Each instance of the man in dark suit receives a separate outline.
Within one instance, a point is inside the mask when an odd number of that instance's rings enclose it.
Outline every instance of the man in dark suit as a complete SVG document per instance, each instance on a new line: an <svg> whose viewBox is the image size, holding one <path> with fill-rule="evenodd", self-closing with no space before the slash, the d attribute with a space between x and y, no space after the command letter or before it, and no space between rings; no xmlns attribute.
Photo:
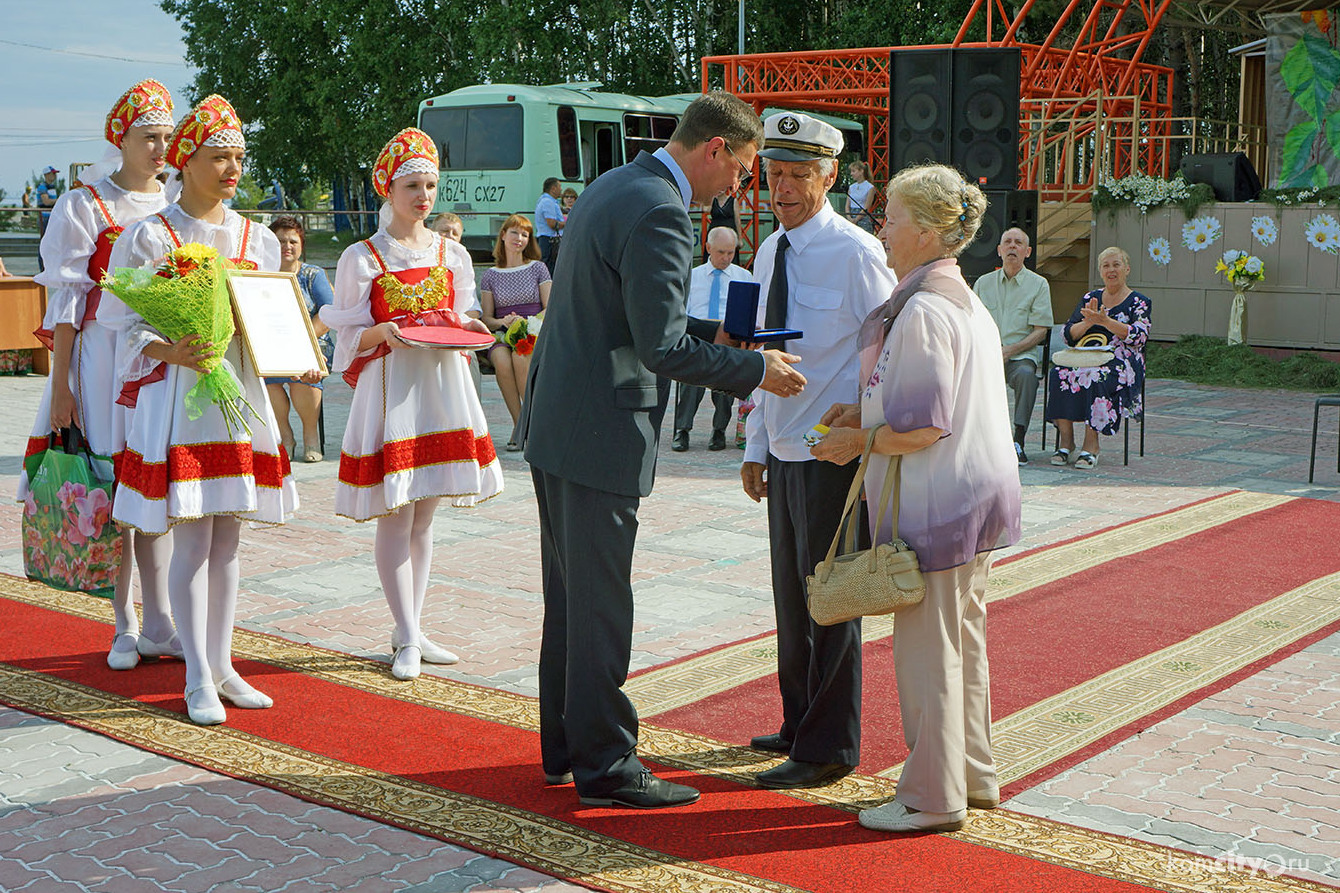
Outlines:
<svg viewBox="0 0 1340 893"><path fill-rule="evenodd" d="M790 367L799 358L777 351L754 352L727 347L715 324L687 318L684 305L694 258L694 237L687 206L738 187L750 174L762 135L761 123L750 107L727 93L713 93L691 102L667 146L602 176L589 186L568 220L545 321L532 362L517 434L532 469L540 519L545 613L539 670L542 760L546 781L559 785L573 779L583 804L653 808L693 803L697 790L660 779L643 767L636 754L638 718L623 689L630 661L633 617L631 573L639 500L652 491L659 436L672 379L745 397L755 386L785 397L801 392L805 379Z"/></svg>

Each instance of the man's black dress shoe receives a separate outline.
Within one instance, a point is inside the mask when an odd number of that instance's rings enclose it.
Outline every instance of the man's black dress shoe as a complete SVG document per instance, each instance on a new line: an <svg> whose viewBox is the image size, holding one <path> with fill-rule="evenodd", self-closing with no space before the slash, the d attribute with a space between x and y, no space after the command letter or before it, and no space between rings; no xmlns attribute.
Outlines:
<svg viewBox="0 0 1340 893"><path fill-rule="evenodd" d="M689 431L681 428L674 431L671 450L679 452L687 451L689 447Z"/></svg>
<svg viewBox="0 0 1340 893"><path fill-rule="evenodd" d="M753 737L750 742L750 747L773 752L789 754L792 744L791 740L785 739L780 733Z"/></svg>
<svg viewBox="0 0 1340 893"><path fill-rule="evenodd" d="M817 787L839 779L850 773L855 767L843 764L829 764L808 762L789 759L779 766L761 773L754 778L760 787L775 789L789 789Z"/></svg>
<svg viewBox="0 0 1340 893"><path fill-rule="evenodd" d="M690 804L698 800L700 796L699 791L687 786L669 782L656 776L644 768L638 778L628 785L602 796L580 796L580 803L590 806L613 806L648 809L672 807Z"/></svg>
<svg viewBox="0 0 1340 893"><path fill-rule="evenodd" d="M549 785L560 786L573 783L573 774L569 771L562 773L544 773L545 783Z"/></svg>
<svg viewBox="0 0 1340 893"><path fill-rule="evenodd" d="M711 435L708 446L709 451L720 451L725 449L726 445L724 431L720 430L714 430Z"/></svg>

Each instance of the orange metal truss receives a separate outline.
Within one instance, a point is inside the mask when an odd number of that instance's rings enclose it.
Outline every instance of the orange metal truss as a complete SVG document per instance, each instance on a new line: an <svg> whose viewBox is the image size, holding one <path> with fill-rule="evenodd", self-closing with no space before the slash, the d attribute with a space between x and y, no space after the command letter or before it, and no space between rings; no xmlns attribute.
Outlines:
<svg viewBox="0 0 1340 893"><path fill-rule="evenodd" d="M1090 192L1096 176L1121 176L1138 171L1168 175L1167 138L1172 110L1173 70L1140 61L1171 0L1072 0L1041 44L1020 43L1017 38L1034 0L1011 13L1001 0L976 0L955 38L952 47L1016 47L1021 50L1020 153L1019 188L1038 189L1046 200ZM800 108L867 118L867 158L877 179L889 176L889 66L892 47L839 50L715 56L702 58L702 88L720 87L741 97L761 111L767 105ZM967 41L977 24L984 24L985 40ZM1063 42L1067 31L1077 35Z"/></svg>

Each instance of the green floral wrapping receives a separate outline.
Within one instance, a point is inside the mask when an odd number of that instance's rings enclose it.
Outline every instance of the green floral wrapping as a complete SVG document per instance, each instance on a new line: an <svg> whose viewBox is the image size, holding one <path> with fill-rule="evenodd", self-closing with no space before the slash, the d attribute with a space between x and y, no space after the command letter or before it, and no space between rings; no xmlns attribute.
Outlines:
<svg viewBox="0 0 1340 893"><path fill-rule="evenodd" d="M146 322L173 341L192 335L198 336L210 349L212 356L201 364L205 370L185 397L188 419L199 420L211 402L222 410L230 434L238 424L250 434L250 429L237 406L239 400L254 417L256 411L243 399L240 381L223 355L235 331L225 271L214 250L192 244L174 251L157 270L122 268L108 274L101 284L144 318Z"/></svg>

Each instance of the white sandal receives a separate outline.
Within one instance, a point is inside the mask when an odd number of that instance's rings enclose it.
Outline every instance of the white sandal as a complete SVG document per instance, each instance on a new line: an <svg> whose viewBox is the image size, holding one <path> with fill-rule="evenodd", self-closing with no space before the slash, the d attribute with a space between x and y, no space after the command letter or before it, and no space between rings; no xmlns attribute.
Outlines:
<svg viewBox="0 0 1340 893"><path fill-rule="evenodd" d="M1074 464L1074 468L1087 470L1095 468L1098 463L1098 455L1087 451L1081 451L1075 459Z"/></svg>

